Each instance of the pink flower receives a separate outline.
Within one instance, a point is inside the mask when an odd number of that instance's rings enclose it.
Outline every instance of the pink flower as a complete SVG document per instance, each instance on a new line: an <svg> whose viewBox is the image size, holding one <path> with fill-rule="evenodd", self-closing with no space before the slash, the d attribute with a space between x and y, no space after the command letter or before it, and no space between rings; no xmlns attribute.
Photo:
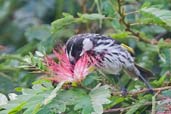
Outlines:
<svg viewBox="0 0 171 114"><path fill-rule="evenodd" d="M50 79L57 82L63 82L61 81L68 82L80 82L90 73L90 69L92 66L89 62L89 58L87 54L85 54L77 61L75 65L73 65L69 62L69 58L68 60L66 53L65 55L65 50L63 47L60 52L56 52L54 49L53 51L58 60L58 63L57 63L52 59L48 57L45 58L45 61L49 71L50 71L53 77L51 78Z"/></svg>

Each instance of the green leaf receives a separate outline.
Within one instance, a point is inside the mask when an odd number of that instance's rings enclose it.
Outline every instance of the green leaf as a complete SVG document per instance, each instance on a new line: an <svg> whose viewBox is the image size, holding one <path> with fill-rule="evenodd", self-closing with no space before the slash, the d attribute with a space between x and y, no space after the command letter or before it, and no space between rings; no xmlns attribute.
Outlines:
<svg viewBox="0 0 171 114"><path fill-rule="evenodd" d="M146 23L153 23L159 25L166 26L170 26L171 28L171 11L163 9L160 9L152 7L146 8L148 7L144 7L141 9L139 10L146 14L143 20L144 20L144 23L146 20Z"/></svg>
<svg viewBox="0 0 171 114"><path fill-rule="evenodd" d="M71 15L66 13L63 13L64 17L65 18L58 19L52 22L51 25L52 28L51 29L52 32L54 33L65 27L67 25L71 24L75 22L75 18Z"/></svg>
<svg viewBox="0 0 171 114"><path fill-rule="evenodd" d="M64 83L65 82L60 82L56 87L51 93L44 101L43 104L45 105L49 103L52 99L56 97L57 93L58 90L59 92L59 90L62 86Z"/></svg>
<svg viewBox="0 0 171 114"><path fill-rule="evenodd" d="M22 89L22 94L17 96L15 100L9 101L8 104L2 106L4 107L1 107L5 109L2 113L6 112L7 113L12 113L10 114L16 113L24 109L25 109L24 114L30 114L28 113L36 114L40 109L43 104L42 104L45 98L49 95L50 91L51 90L52 90L51 86L49 87L44 86L46 85L50 85L48 84L46 84L48 82L44 82L46 83L44 85L43 81L41 84L37 84L33 85L32 89Z"/></svg>
<svg viewBox="0 0 171 114"><path fill-rule="evenodd" d="M154 84L158 86L161 86L164 82L166 79L166 75L162 75L164 76L161 76L159 80L154 80L153 83Z"/></svg>
<svg viewBox="0 0 171 114"><path fill-rule="evenodd" d="M25 69L30 70L35 73L38 73L36 72L40 73L41 71L45 71L46 69L46 67L43 61L43 57L32 56L34 55L31 53L28 54L30 55L24 56L26 57L22 60L26 62L24 64L20 66L20 68L24 68Z"/></svg>
<svg viewBox="0 0 171 114"><path fill-rule="evenodd" d="M162 70L160 74L163 75L167 72L171 70L171 50L168 48L163 48L165 49L161 49L160 54L160 56L159 56L161 60L161 64L160 65L162 68Z"/></svg>
<svg viewBox="0 0 171 114"><path fill-rule="evenodd" d="M153 52L158 53L159 51L159 47L156 45L154 45L146 44L142 42L138 42L137 44L140 49L144 51L148 50L148 52Z"/></svg>
<svg viewBox="0 0 171 114"><path fill-rule="evenodd" d="M111 1L105 0L106 1L102 1L102 8L103 14L107 15L108 16L114 17L116 12L115 12L113 4L111 4Z"/></svg>
<svg viewBox="0 0 171 114"><path fill-rule="evenodd" d="M112 96L110 99L111 103L106 105L105 106L106 109L108 109L120 103L124 102L125 98L121 96L122 97L116 96Z"/></svg>
<svg viewBox="0 0 171 114"><path fill-rule="evenodd" d="M7 98L4 94L0 93L0 106L3 105L7 104L8 103L8 99Z"/></svg>
<svg viewBox="0 0 171 114"><path fill-rule="evenodd" d="M93 108L94 110L94 114L102 114L103 112L103 104L109 104L110 102L110 100L108 99L110 96L110 92L108 88L109 88L106 84L105 86L97 87L96 87L91 91L89 95L90 95L92 103Z"/></svg>
<svg viewBox="0 0 171 114"><path fill-rule="evenodd" d="M80 114L92 114L90 113L102 114L103 112L103 104L108 104L109 102L108 98L110 97L110 93L108 87L109 86L100 86L102 87L97 87L92 90L88 93L84 89L76 88L72 88L68 90L62 90L58 91L58 93L56 97L49 103L43 107L41 109L38 113L38 114L42 114L45 110L46 113L44 114L54 113L67 112L66 108L67 109L74 110L80 112L82 113ZM74 108L71 108L72 107Z"/></svg>
<svg viewBox="0 0 171 114"><path fill-rule="evenodd" d="M96 86L98 82L97 82L99 78L99 76L94 73L92 73L87 76L86 77L83 81L82 84L84 86L92 87L92 88Z"/></svg>
<svg viewBox="0 0 171 114"><path fill-rule="evenodd" d="M35 26L31 27L26 30L25 35L30 43L32 41L35 39L41 41L46 39L50 37L51 36L50 27L51 26L46 25L43 25L39 26Z"/></svg>
<svg viewBox="0 0 171 114"><path fill-rule="evenodd" d="M24 102L20 104L16 107L9 111L9 114L14 114L22 110L24 107L26 103L27 102Z"/></svg>
<svg viewBox="0 0 171 114"><path fill-rule="evenodd" d="M139 101L133 105L131 107L126 113L127 114L133 114L142 106L147 102L147 99L143 99Z"/></svg>
<svg viewBox="0 0 171 114"><path fill-rule="evenodd" d="M118 32L120 33L110 34L108 35L112 37L112 38L119 39L124 39L128 37L130 33L128 32Z"/></svg>
<svg viewBox="0 0 171 114"><path fill-rule="evenodd" d="M42 114L42 111L43 113L46 108L46 114L53 113L51 112L58 113L64 112L66 111L66 107L72 105L74 105L80 102L83 102L85 98L86 99L88 97L87 93L83 90L78 88L74 88L67 90L63 90L59 91L56 97L48 104L43 107L42 108L38 113L38 114ZM90 103L90 100L85 100L86 102L89 101ZM88 107L89 105L91 103L87 104Z"/></svg>
<svg viewBox="0 0 171 114"><path fill-rule="evenodd" d="M14 89L14 85L15 87L16 85L13 81L11 77L11 76L1 73L0 74L0 92L8 94L6 93L8 93ZM6 66L2 66L0 64L0 70L1 68L2 67L4 68ZM11 66L10 67L11 69ZM4 82L5 82L5 83L4 84ZM0 102L0 104L1 104L1 103Z"/></svg>
<svg viewBox="0 0 171 114"><path fill-rule="evenodd" d="M162 91L162 96L163 94L166 98L167 97L171 98L171 90L164 90L166 91Z"/></svg>
<svg viewBox="0 0 171 114"><path fill-rule="evenodd" d="M157 45L161 48L171 48L171 42L167 42L162 39L160 40L159 41Z"/></svg>
<svg viewBox="0 0 171 114"><path fill-rule="evenodd" d="M79 14L79 15L82 19L83 21L84 19L91 20L100 20L105 18L105 16L97 13L93 13L91 14Z"/></svg>
<svg viewBox="0 0 171 114"><path fill-rule="evenodd" d="M1 1L0 6L0 22L4 21L2 20L5 19L9 12L10 12L10 8L12 4L11 3L13 2L7 1Z"/></svg>
<svg viewBox="0 0 171 114"><path fill-rule="evenodd" d="M114 19L112 22L112 26L116 32L120 32L125 31L125 26L124 25L120 23L119 19Z"/></svg>

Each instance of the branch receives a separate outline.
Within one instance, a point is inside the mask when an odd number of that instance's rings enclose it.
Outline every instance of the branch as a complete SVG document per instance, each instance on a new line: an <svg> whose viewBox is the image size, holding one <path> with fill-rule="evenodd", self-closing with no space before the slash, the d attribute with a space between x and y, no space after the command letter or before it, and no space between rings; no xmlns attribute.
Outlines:
<svg viewBox="0 0 171 114"><path fill-rule="evenodd" d="M121 108L116 108L105 110L104 113L115 112L124 112L129 109L133 107L131 106L127 107ZM152 102L147 102L143 105L145 106L148 105L152 105Z"/></svg>
<svg viewBox="0 0 171 114"><path fill-rule="evenodd" d="M139 94L149 92L149 89L145 88L144 89L133 92L128 92L128 95L133 96L137 96ZM157 88L151 89L155 92L157 92L165 90L171 89L171 86L168 86L164 87ZM120 95L123 93L121 92L113 92L112 95L115 96Z"/></svg>
<svg viewBox="0 0 171 114"><path fill-rule="evenodd" d="M129 32L134 36L138 38L139 40L147 43L151 43L151 41L142 37L140 34L141 33L136 32L132 30L131 31L130 24L125 21L125 16L124 9L123 9L121 4L122 0L117 0L118 4L118 12L120 16L120 23L121 23L127 28L125 30Z"/></svg>
<svg viewBox="0 0 171 114"><path fill-rule="evenodd" d="M118 112L119 111L120 112L124 112L129 109L133 107L131 106L128 107L118 108L109 109L104 111L104 113L114 112ZM164 90L166 90L171 89L171 86L165 86L167 87L155 88L154 87L153 91L156 92L155 96L158 96L159 93ZM149 89L146 89L145 87L145 89L134 92L129 92L128 95L135 96L141 93L144 93L149 91ZM112 96L113 95L121 95L121 92L113 92ZM144 106L148 105L152 105L152 102L148 102L144 103ZM159 94L159 98L160 97L162 98L164 97L161 97ZM156 100L153 104L153 106L155 102L156 104Z"/></svg>

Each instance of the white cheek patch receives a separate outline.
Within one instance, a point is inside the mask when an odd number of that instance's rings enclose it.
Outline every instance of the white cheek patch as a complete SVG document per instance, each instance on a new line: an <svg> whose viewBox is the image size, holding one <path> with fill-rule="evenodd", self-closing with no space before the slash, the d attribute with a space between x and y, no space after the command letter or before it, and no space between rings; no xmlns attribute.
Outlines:
<svg viewBox="0 0 171 114"><path fill-rule="evenodd" d="M73 61L74 59L74 58L71 54L73 47L73 45L72 45L68 56L68 54L67 55L69 58L70 61Z"/></svg>
<svg viewBox="0 0 171 114"><path fill-rule="evenodd" d="M86 52L87 51L93 48L93 42L89 39L85 39L83 42L83 48Z"/></svg>
<svg viewBox="0 0 171 114"><path fill-rule="evenodd" d="M84 53L85 52L93 48L93 42L89 39L84 39L83 42L83 49L80 55L81 57Z"/></svg>

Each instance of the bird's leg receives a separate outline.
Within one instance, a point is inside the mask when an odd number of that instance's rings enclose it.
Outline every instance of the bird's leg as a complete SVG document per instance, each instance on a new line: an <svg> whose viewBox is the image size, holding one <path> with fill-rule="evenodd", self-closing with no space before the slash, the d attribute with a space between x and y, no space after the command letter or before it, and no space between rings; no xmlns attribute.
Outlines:
<svg viewBox="0 0 171 114"><path fill-rule="evenodd" d="M139 75L140 80L142 80L145 84L149 90L150 93L153 94L154 94L153 88L152 87L146 79L141 75Z"/></svg>
<svg viewBox="0 0 171 114"><path fill-rule="evenodd" d="M122 96L126 96L128 94L127 90L126 86L127 88L128 83L125 85L124 86L122 82L121 81L121 77L123 76L116 76L117 78L118 84L119 84Z"/></svg>

